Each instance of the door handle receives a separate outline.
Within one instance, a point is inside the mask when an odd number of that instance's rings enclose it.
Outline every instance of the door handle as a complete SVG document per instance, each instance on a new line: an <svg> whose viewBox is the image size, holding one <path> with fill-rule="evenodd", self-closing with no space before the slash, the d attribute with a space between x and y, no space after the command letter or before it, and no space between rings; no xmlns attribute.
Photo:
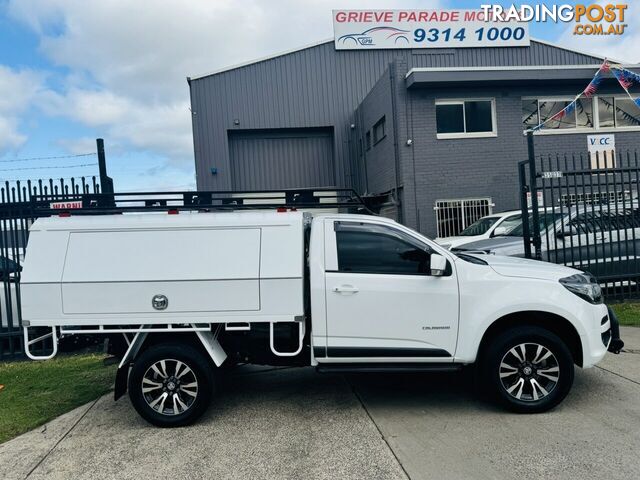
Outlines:
<svg viewBox="0 0 640 480"><path fill-rule="evenodd" d="M349 293L354 294L358 292L358 288L355 287L351 285L342 285L333 288L333 292L338 293Z"/></svg>

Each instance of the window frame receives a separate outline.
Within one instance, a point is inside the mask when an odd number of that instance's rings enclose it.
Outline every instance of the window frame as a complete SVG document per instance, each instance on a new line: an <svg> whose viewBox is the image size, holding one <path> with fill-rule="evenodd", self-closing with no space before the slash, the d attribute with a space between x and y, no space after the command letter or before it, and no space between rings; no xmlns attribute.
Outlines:
<svg viewBox="0 0 640 480"><path fill-rule="evenodd" d="M420 249L424 251L426 255L433 255L434 251L428 244L405 232L392 226L375 223L363 222L348 220L333 220L333 231L335 242L335 249L336 259L335 270L325 270L329 272L344 274L377 275L410 276L417 276L421 277L430 276L430 272L417 273L377 271L348 271L340 269L340 262L338 233L341 228L346 227L351 231L360 231L363 233L371 233L384 236L398 238L402 241L412 246L416 249Z"/></svg>
<svg viewBox="0 0 640 480"><path fill-rule="evenodd" d="M599 97L609 97L614 99L614 122L616 122L615 108L615 103L617 99L623 99L630 100L627 95L617 94L599 94L591 96L593 119L593 127L581 127L560 129L546 130L543 128L534 132L534 135L559 135L572 134L595 133L613 133L629 131L640 131L640 125L636 126L620 127L614 125L614 127L600 127L599 120ZM537 100L538 104L538 121L540 121L540 101L573 101L574 97L564 95L558 96L521 96L521 111L522 109L522 102L530 100ZM526 135L527 130L523 128L523 135Z"/></svg>
<svg viewBox="0 0 640 480"><path fill-rule="evenodd" d="M496 104L495 97L479 97L477 98L444 98L435 100L434 111L436 110L438 105L462 105L463 119L463 124L465 132L445 133L437 133L437 116L436 119L436 139L453 139L476 138L486 138L497 137L497 125ZM485 132L466 132L466 110L465 105L466 102L491 102L491 116L492 130Z"/></svg>
<svg viewBox="0 0 640 480"><path fill-rule="evenodd" d="M386 115L384 115L373 125L372 129L373 133L373 146L377 145L380 142L387 136L386 133ZM382 136L378 138L376 133L379 127L382 127Z"/></svg>

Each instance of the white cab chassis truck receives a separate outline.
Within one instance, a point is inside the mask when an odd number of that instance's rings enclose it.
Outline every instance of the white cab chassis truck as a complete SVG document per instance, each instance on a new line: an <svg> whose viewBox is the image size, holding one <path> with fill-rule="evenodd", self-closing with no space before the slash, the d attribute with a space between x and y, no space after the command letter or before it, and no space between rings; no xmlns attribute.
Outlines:
<svg viewBox="0 0 640 480"><path fill-rule="evenodd" d="M555 406L569 393L574 377L574 364L587 369L601 360L614 340L616 351L621 347L615 318L603 303L600 287L591 276L576 270L542 262L490 255L454 254L412 230L384 217L347 214L313 214L282 209L170 215L166 213L50 217L37 220L31 228L21 284L26 350L44 336L54 339L51 355L30 358L52 358L60 335L103 333L122 340L115 392L116 400L127 390L138 413L152 424L165 427L190 424L204 412L214 395L218 371L236 363L314 366L321 372L369 372L451 370L474 364L480 385L507 408L520 412L542 412Z"/></svg>

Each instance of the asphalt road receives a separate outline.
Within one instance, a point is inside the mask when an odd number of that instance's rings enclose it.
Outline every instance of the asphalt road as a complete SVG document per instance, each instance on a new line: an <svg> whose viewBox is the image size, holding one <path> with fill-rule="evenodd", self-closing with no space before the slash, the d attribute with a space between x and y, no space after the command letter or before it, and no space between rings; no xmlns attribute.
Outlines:
<svg viewBox="0 0 640 480"><path fill-rule="evenodd" d="M577 371L575 385L567 400L551 413L526 416L507 413L474 398L466 375L318 375L311 369L248 370L234 379L197 425L181 429L163 430L149 426L136 415L126 398L114 403L109 395L65 415L44 426L0 446L0 479L57 479L236 478L275 478L458 479L639 478L640 466L640 329L623 329L628 351L618 356L609 355L598 368Z"/></svg>

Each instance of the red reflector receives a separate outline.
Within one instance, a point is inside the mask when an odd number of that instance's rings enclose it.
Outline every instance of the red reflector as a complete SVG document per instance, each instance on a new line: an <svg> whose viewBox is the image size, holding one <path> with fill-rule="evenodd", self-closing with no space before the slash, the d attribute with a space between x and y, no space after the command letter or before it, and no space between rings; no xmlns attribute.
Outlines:
<svg viewBox="0 0 640 480"><path fill-rule="evenodd" d="M68 212L62 212L57 216L65 218L67 217L69 217L72 215Z"/></svg>
<svg viewBox="0 0 640 480"><path fill-rule="evenodd" d="M279 213L282 213L287 211L287 208L285 207L278 207L276 211Z"/></svg>
<svg viewBox="0 0 640 480"><path fill-rule="evenodd" d="M180 212L176 209L171 209L166 212L170 215L175 215L179 213Z"/></svg>

